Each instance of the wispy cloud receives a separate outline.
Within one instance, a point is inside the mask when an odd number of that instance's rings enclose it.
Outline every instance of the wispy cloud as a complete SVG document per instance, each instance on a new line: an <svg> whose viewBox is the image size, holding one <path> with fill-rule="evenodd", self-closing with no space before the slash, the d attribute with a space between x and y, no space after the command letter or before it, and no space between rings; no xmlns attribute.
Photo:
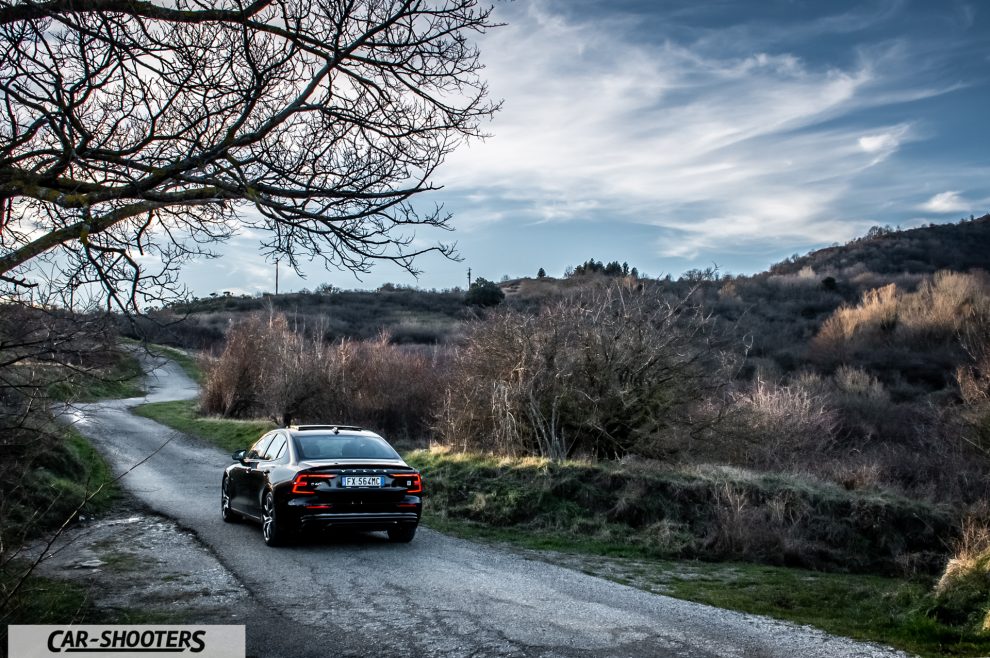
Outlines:
<svg viewBox="0 0 990 658"><path fill-rule="evenodd" d="M720 47L716 33L706 33L690 43L663 37L646 42L632 37L637 27L625 16L567 17L555 2L537 0L515 7L508 26L497 31L484 43L492 91L505 99L505 109L494 123L492 140L457 152L444 172L444 181L454 190L486 189L526 211L506 216L553 222L606 216L677 230L686 242L665 253L693 253L748 236L772 234L800 242L849 238L868 220L851 216L852 224L838 221L840 201L857 194L857 179L866 168L885 166L905 143L921 138L913 121L889 123L861 117L869 109L945 94L956 86L913 82L904 44L895 40L862 50L845 66L814 63L793 52L774 51L774 43L733 41L731 49ZM817 23L813 29L853 28L855 16ZM462 216L476 210L492 218L492 211L469 206ZM878 21L896 9L895 5L872 17Z"/></svg>

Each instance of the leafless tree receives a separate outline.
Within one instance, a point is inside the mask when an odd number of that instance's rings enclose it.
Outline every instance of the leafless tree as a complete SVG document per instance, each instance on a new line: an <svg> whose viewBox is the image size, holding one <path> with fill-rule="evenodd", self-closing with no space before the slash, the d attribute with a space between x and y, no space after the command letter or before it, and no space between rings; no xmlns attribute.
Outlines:
<svg viewBox="0 0 990 658"><path fill-rule="evenodd" d="M163 0L159 3L140 0L0 1L0 207L0 284L7 299L39 284L71 295L96 292L112 307L131 312L165 292L178 290L177 266L189 256L210 254L210 246L244 227L264 230L263 253L297 267L301 258L317 259L328 266L365 272L375 260L388 259L414 272L413 259L427 250L452 255L450 245L414 243L415 227L449 228L449 216L438 206L425 213L413 207L413 197L435 187L430 179L445 157L465 139L479 135L480 125L496 108L487 98L473 37L491 27L490 10L471 0Z"/></svg>
<svg viewBox="0 0 990 658"><path fill-rule="evenodd" d="M727 378L722 371L727 365L710 315L688 297L665 296L656 289L630 290L620 283L601 288L591 288L532 314L510 309L500 311L470 327L456 355L437 420L437 432L444 442L459 449L563 459L579 454L610 458L633 454L661 457L673 454L679 434L693 431L698 423L689 412L706 396L713 396Z"/></svg>

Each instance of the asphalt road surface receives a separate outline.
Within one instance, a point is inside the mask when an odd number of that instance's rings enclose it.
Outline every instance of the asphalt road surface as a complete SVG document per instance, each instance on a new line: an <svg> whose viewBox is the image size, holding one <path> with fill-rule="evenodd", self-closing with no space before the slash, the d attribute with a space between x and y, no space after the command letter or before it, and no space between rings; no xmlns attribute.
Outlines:
<svg viewBox="0 0 990 658"><path fill-rule="evenodd" d="M656 595L421 528L412 544L389 544L383 533L368 533L333 539L312 539L295 546L275 549L264 546L257 525L222 523L219 514L219 486L223 469L231 460L224 452L127 411L138 403L195 397L198 388L173 362L165 362L150 374L147 397L79 406L74 418L80 431L91 439L119 473L159 451L123 478L122 485L151 508L193 531L254 597L262 612L249 616L248 655L295 658L356 656L403 657L440 656L649 656L870 657L904 656L887 648L831 636L817 630Z"/></svg>

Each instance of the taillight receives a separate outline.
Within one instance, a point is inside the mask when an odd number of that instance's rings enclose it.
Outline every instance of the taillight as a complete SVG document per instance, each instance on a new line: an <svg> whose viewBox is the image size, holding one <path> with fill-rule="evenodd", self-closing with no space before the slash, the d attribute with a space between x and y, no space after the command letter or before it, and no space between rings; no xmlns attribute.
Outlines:
<svg viewBox="0 0 990 658"><path fill-rule="evenodd" d="M312 494L319 482L335 478L336 476L332 474L319 474L299 473L293 480L291 493L296 494Z"/></svg>
<svg viewBox="0 0 990 658"><path fill-rule="evenodd" d="M389 475L394 479L405 485L407 489L407 493L414 494L423 492L421 475L417 473L394 473Z"/></svg>

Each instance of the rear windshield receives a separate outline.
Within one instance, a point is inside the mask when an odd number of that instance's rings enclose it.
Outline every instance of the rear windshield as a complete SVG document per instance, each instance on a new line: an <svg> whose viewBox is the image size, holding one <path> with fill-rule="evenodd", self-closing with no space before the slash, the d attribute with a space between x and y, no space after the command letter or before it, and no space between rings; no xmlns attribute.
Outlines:
<svg viewBox="0 0 990 658"><path fill-rule="evenodd" d="M300 460L345 459L401 459L395 450L382 439L373 437L338 434L318 434L308 432L304 435L298 435L294 436Z"/></svg>

